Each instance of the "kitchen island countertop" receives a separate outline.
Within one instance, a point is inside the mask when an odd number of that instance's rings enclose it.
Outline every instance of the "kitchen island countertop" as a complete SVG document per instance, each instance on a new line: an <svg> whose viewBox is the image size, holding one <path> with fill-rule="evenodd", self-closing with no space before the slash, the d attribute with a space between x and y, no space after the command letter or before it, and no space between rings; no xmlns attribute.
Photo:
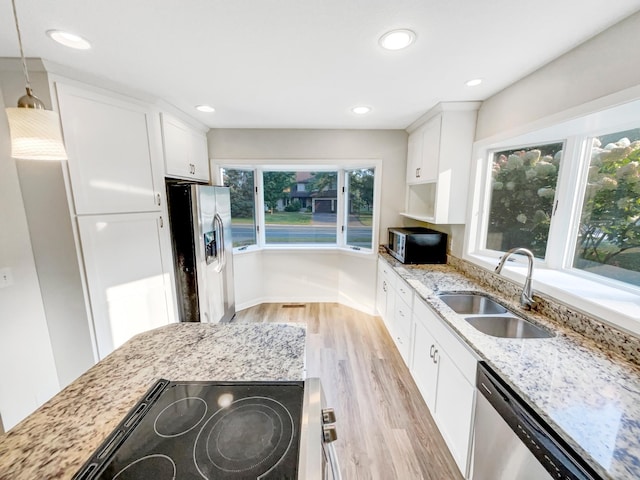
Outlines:
<svg viewBox="0 0 640 480"><path fill-rule="evenodd" d="M238 381L304 380L306 330L303 326L283 324L225 324L177 323L137 335L93 367L6 434L0 437L0 479L70 479L155 381L159 379L199 381Z"/></svg>
<svg viewBox="0 0 640 480"><path fill-rule="evenodd" d="M537 313L525 312L515 303L500 292L469 277L450 265L403 265L382 251L379 255L415 290L416 294L432 307L452 330L483 360L490 364L510 386L570 444L605 479L640 479L640 367L603 348L593 341ZM484 334L474 328L439 299L438 294L445 292L477 292L487 294L520 315L554 332L556 337L544 339L519 339L499 338Z"/></svg>

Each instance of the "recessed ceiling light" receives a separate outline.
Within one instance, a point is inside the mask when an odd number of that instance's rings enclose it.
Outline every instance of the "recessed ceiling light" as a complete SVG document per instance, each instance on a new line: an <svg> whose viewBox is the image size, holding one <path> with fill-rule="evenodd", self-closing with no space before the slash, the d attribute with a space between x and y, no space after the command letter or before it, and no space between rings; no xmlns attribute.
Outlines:
<svg viewBox="0 0 640 480"><path fill-rule="evenodd" d="M466 82L465 83L466 86L471 87L477 86L481 84L483 80L484 79L478 78L474 79L473 79Z"/></svg>
<svg viewBox="0 0 640 480"><path fill-rule="evenodd" d="M91 48L91 44L87 40L82 37L72 33L59 30L47 30L47 35L55 41L67 47L82 50L86 50Z"/></svg>
<svg viewBox="0 0 640 480"><path fill-rule="evenodd" d="M208 105L199 105L195 107L198 111L206 113L211 113L215 112L215 109L212 107Z"/></svg>
<svg viewBox="0 0 640 480"><path fill-rule="evenodd" d="M351 108L351 111L355 114L359 115L363 115L369 113L372 109L372 107L362 105L360 106L355 106Z"/></svg>
<svg viewBox="0 0 640 480"><path fill-rule="evenodd" d="M387 32L379 39L379 42L382 47L388 50L399 50L407 47L415 41L416 36L413 31L405 29L400 29Z"/></svg>

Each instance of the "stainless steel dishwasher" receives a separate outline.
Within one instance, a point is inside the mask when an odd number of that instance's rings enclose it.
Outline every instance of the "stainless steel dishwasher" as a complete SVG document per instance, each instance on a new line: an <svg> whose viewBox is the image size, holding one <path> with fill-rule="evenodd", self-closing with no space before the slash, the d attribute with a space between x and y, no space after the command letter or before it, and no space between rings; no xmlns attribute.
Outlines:
<svg viewBox="0 0 640 480"><path fill-rule="evenodd" d="M473 459L471 480L546 480L551 479L574 480L596 480L602 478L563 440L484 362L479 362L476 385L478 392L476 403Z"/></svg>

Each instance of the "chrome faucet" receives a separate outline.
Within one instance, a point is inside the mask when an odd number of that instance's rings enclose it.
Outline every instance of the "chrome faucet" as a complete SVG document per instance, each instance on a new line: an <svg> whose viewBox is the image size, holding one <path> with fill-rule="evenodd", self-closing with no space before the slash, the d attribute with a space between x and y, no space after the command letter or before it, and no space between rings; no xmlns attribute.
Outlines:
<svg viewBox="0 0 640 480"><path fill-rule="evenodd" d="M528 272L523 286L523 290L520 299L520 304L529 311L535 303L532 292L532 276L533 272L534 256L532 252L525 248L512 248L503 255L495 269L496 274L500 274L503 267L509 256L513 254L522 254L526 256L528 260Z"/></svg>

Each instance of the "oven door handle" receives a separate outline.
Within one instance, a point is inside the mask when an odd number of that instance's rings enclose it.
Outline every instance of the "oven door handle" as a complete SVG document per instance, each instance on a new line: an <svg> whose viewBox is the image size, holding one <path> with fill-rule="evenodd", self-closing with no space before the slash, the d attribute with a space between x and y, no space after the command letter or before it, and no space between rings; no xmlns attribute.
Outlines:
<svg viewBox="0 0 640 480"><path fill-rule="evenodd" d="M333 442L329 443L326 443L325 446L329 464L332 472L332 480L342 480L338 459Z"/></svg>

